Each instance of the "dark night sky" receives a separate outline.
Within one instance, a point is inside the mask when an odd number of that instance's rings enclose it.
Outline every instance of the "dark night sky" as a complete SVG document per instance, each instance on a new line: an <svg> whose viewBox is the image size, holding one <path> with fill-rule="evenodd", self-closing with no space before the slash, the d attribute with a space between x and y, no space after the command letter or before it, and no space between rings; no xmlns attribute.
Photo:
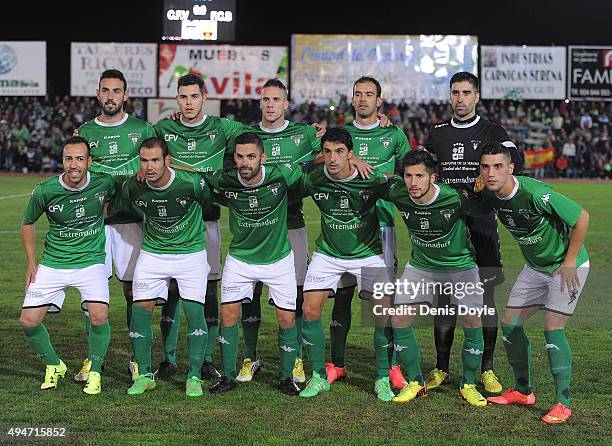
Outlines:
<svg viewBox="0 0 612 446"><path fill-rule="evenodd" d="M601 44L612 44L612 0L512 0L466 1L396 0L361 2L349 1L319 1L299 2L295 0L277 1L237 0L236 27L236 44L289 45L291 33L362 34L470 34L479 36L479 44L530 44L534 45ZM20 1L3 2L0 8L0 40L46 40L48 44L48 76L55 88L62 92L69 92L70 62L70 41L161 42L163 0L137 1L128 0L120 1Z"/></svg>

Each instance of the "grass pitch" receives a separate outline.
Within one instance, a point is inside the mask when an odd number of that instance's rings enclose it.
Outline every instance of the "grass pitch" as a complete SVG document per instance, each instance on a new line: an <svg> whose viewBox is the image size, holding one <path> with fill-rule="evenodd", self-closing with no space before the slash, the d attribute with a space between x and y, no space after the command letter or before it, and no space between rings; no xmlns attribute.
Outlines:
<svg viewBox="0 0 612 446"><path fill-rule="evenodd" d="M574 355L572 391L574 417L564 425L553 427L542 424L538 418L550 408L553 398L553 386L546 355L541 325L534 321L527 331L532 342L533 381L538 402L534 408L488 406L480 409L466 405L457 395L460 372L459 348L463 335L458 328L452 354L450 383L430 392L430 397L405 405L378 402L373 392L374 356L371 344L372 328L361 323L359 303L354 299L354 315L346 359L350 380L333 385L330 392L309 400L282 396L276 389L278 371L276 329L272 308L265 304L258 349L264 366L257 379L226 395L190 399L184 395L184 375L176 376L169 382L161 382L158 389L142 397L127 397L126 390L131 385L127 373L129 352L124 300L118 281L111 280L111 342L103 376L103 394L93 397L85 395L72 379L86 353L86 342L77 292L69 291L61 314L49 316L45 322L56 350L70 370L56 391L39 391L45 367L28 347L18 322L23 295L26 262L19 237L20 219L32 188L41 178L1 176L0 185L1 296L0 301L1 362L0 369L1 444L17 442L5 434L10 427L63 426L68 430L65 439L21 438L21 442L101 445L174 444L364 444L475 445L612 444L611 402L612 334L607 279L612 273L612 205L610 184L555 183L554 188L581 203L592 215L587 244L592 266L589 281L567 333ZM505 229L500 229L507 280L495 293L499 309L503 309L507 293L523 263L517 247ZM431 326L423 323L417 330L424 374L436 364ZM512 384L512 373L499 339L496 354L496 370L505 388ZM311 249L319 232L318 213L309 199L304 203ZM405 265L410 251L405 228L400 221L397 232L400 249L399 265ZM158 324L161 311L156 310L154 364L162 359ZM187 366L183 320L178 355L180 366ZM38 224L38 248L41 253L48 222L43 217ZM225 254L230 238L225 210L222 222L223 250ZM329 321L330 301L325 310L324 321ZM215 362L220 365L217 349Z"/></svg>

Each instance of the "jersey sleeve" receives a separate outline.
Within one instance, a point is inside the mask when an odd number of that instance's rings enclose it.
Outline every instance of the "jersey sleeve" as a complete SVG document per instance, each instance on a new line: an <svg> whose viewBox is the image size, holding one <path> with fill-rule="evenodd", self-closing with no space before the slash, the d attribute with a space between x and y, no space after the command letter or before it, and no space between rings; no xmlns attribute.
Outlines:
<svg viewBox="0 0 612 446"><path fill-rule="evenodd" d="M211 172L205 172L201 173L201 176L205 181L212 189L215 189L220 190L220 179L223 172L223 170L217 170L219 171Z"/></svg>
<svg viewBox="0 0 612 446"><path fill-rule="evenodd" d="M435 137L435 131L433 126L432 126L429 131L424 145L425 150L432 154L435 161L437 158L438 154L436 150Z"/></svg>
<svg viewBox="0 0 612 446"><path fill-rule="evenodd" d="M375 169L374 174L371 178L372 187L375 193L378 198L382 198L387 193L388 187L388 182L387 177L383 174L376 170Z"/></svg>
<svg viewBox="0 0 612 446"><path fill-rule="evenodd" d="M300 181L302 177L303 173L302 167L298 165L293 166L288 163L283 164L279 164L278 167L280 171L284 178L288 188L292 188L296 186Z"/></svg>
<svg viewBox="0 0 612 446"><path fill-rule="evenodd" d="M153 137L157 135L155 130L151 124L147 122L145 122L145 127L143 130L143 140L146 139Z"/></svg>
<svg viewBox="0 0 612 446"><path fill-rule="evenodd" d="M407 152L411 150L409 142L403 130L398 127L396 129L398 143L395 150L395 158L397 163L400 164Z"/></svg>
<svg viewBox="0 0 612 446"><path fill-rule="evenodd" d="M34 224L38 219L45 211L45 200L44 195L42 191L42 187L39 183L34 189L22 218L23 223L29 225Z"/></svg>
<svg viewBox="0 0 612 446"><path fill-rule="evenodd" d="M230 120L226 118L220 118L220 125L224 132L228 141L233 139L240 134L248 130L250 127L237 121Z"/></svg>
<svg viewBox="0 0 612 446"><path fill-rule="evenodd" d="M561 194L556 192L551 189L542 188L532 194L532 201L536 209L537 209L545 214L558 217L570 227L574 227L580 216L583 208L577 203Z"/></svg>
<svg viewBox="0 0 612 446"><path fill-rule="evenodd" d="M471 192L466 189L462 189L457 191L458 197L461 207L461 214L470 216L488 214L493 210L482 194L475 193Z"/></svg>
<svg viewBox="0 0 612 446"><path fill-rule="evenodd" d="M317 131L314 127L310 126L309 126L306 132L307 138L309 139L310 145L313 151L313 152L317 153L321 151L321 139L316 137Z"/></svg>
<svg viewBox="0 0 612 446"><path fill-rule="evenodd" d="M389 177L385 183L383 187L380 188L380 198L390 202L394 202L393 198L395 191L400 190L401 187L405 187L405 184L401 177L394 175Z"/></svg>
<svg viewBox="0 0 612 446"><path fill-rule="evenodd" d="M108 191L109 193L105 200L106 202L110 202L114 200L117 194L118 188L117 184L111 175L105 175L105 178L108 184Z"/></svg>

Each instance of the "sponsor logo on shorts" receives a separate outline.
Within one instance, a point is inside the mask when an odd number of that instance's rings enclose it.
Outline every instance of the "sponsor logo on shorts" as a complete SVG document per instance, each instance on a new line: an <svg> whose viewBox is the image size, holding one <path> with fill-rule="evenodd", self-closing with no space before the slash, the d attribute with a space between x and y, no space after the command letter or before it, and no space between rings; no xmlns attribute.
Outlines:
<svg viewBox="0 0 612 446"><path fill-rule="evenodd" d="M222 288L222 293L227 294L233 294L238 292L240 288L236 285L223 285Z"/></svg>
<svg viewBox="0 0 612 446"><path fill-rule="evenodd" d="M136 290L142 291L149 290L150 288L148 282L144 281L134 281L133 284L133 289Z"/></svg>

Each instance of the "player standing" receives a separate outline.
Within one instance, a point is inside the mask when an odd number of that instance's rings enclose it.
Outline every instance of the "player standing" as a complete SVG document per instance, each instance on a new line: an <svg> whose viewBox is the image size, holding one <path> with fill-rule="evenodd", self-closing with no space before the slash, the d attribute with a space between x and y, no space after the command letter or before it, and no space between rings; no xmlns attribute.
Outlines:
<svg viewBox="0 0 612 446"><path fill-rule="evenodd" d="M279 326L278 336L281 370L279 387L282 393L289 395L298 395L299 389L292 379L297 349L297 329L295 325L295 317L297 290L293 253L288 239L287 220L287 190L298 183L302 176L300 167L292 168L290 164L264 165L266 156L261 138L253 132L246 132L237 137L234 157L237 167L205 175L207 181L224 196L230 212L230 228L232 239L224 267L222 281L220 341L224 373L224 377L209 389L213 393L222 393L236 388L236 365L239 336L238 320L242 303L249 301L253 298L253 292L256 282L262 282L270 288L269 302L276 307L276 315Z"/></svg>
<svg viewBox="0 0 612 446"><path fill-rule="evenodd" d="M400 403L406 403L427 394L420 367L420 350L412 325L424 305L432 306L435 290L448 293L452 304L458 307L464 332L464 340L461 350L463 372L460 387L460 396L473 406L486 406L486 401L476 388L476 378L484 347L480 316L468 312L483 308L483 288L479 280L478 269L464 218L469 214L485 213L490 209L478 204L475 200L466 198L455 189L445 184L435 184L434 179L434 162L431 154L425 151L410 151L403 160L403 178L393 177L389 180L386 198L398 208L407 227L412 246L410 261L406 265L400 280L401 284L412 288L396 290L394 302L396 308L409 310L403 314L394 316L392 320L393 325L394 347L409 382L393 401Z"/></svg>
<svg viewBox="0 0 612 446"><path fill-rule="evenodd" d="M223 168L229 140L248 128L241 123L204 114L203 107L207 97L204 82L200 77L194 74L188 74L179 78L177 86L177 102L180 112L179 119L164 118L154 126L156 134L165 140L168 145L173 168L203 172L214 172ZM221 277L221 244L219 224L221 210L217 204L212 204L204 209L203 217L205 221L207 258L210 267L204 310L209 333L201 375L201 379L217 379L221 376L212 362L219 328L218 315L217 284ZM165 358L156 373L158 377L165 378L178 370L175 357L179 326L178 293L175 286L171 284L167 303L162 310L163 316L160 322L165 354Z"/></svg>
<svg viewBox="0 0 612 446"><path fill-rule="evenodd" d="M479 173L479 163L483 144L490 141L500 141L509 149L518 172L521 168L521 157L507 133L501 126L491 123L476 113L476 106L480 99L478 78L469 72L459 72L450 78L450 97L453 116L451 120L436 124L430 129L425 147L437 161L439 181L459 189L466 188L471 190ZM494 287L504 281L501 258L499 237L494 212L483 215L466 217L471 241L474 246L481 279L485 286L483 301L488 308L495 308L494 295ZM440 385L448 377L450 353L453 341L457 315L440 315L435 317L434 335L437 353L437 360L435 369L431 371L427 380L427 389L432 389ZM483 317L484 353L482 357L481 378L487 393L501 393L502 387L493 371L493 360L498 328L498 317L497 312ZM441 295L438 299L438 307L447 308L449 304L447 296Z"/></svg>
<svg viewBox="0 0 612 446"><path fill-rule="evenodd" d="M206 259L204 222L202 218L202 205L210 200L211 194L204 181L199 174L169 168L171 160L165 140L155 137L144 140L140 148L140 160L146 180L142 182L135 177L130 178L123 187L120 203L113 206L133 206L144 218L144 239L134 272L134 302L130 335L133 340L134 352L142 373L127 392L131 395L142 394L157 387L151 368L151 348L153 336L151 321L155 305L166 303L170 280L176 280L188 326L187 342L188 346L189 366L186 383L186 395L192 397L202 396L200 375L208 333L203 311L209 267Z"/></svg>
<svg viewBox="0 0 612 446"><path fill-rule="evenodd" d="M376 172L368 179L361 179L357 170L350 162L353 155L353 146L350 134L343 128L332 128L327 131L321 140L324 163L317 166L305 176L303 187L305 195L310 195L321 212L321 234L316 242L316 249L308 268L304 286L304 306L303 341L307 348L313 371L313 376L299 396L312 397L331 388L326 376L325 355L325 337L321 321L321 315L326 299L335 292L342 274L349 273L356 277L361 297L371 300L375 280L389 281L389 276L383 257L375 203L385 189L386 179L382 174ZM391 327L385 327L386 320L375 320L374 342L377 370L375 389L378 398L389 402L394 396L389 383L389 366L388 349L392 339Z"/></svg>
<svg viewBox="0 0 612 446"><path fill-rule="evenodd" d="M569 386L571 379L572 355L565 333L565 327L577 304L588 275L589 259L584 243L589 224L589 214L579 204L556 192L548 184L526 177L513 175L514 166L507 147L498 143L492 143L483 147L480 170L487 191L482 194L486 202L493 207L499 219L518 243L526 263L511 291L505 311L501 319L504 346L515 376L515 385L498 397L489 397L490 403L505 404L535 405L535 396L532 389L530 369L531 357L530 343L523 328L524 323L542 307L544 310L544 333L547 353L556 391L555 402L552 408L542 419L546 424L561 424L571 417Z"/></svg>
<svg viewBox="0 0 612 446"><path fill-rule="evenodd" d="M82 125L78 130L78 134L89 141L92 160L91 171L109 173L119 183L134 175L139 169L138 149L143 141L155 134L151 125L124 112L123 106L128 97L127 83L123 74L119 70L109 69L102 73L96 95L101 107L101 115ZM112 265L114 264L116 278L122 282L123 290L126 301L126 310L128 329L130 325L133 296L132 291L132 283L135 264L142 241L142 224L140 218L135 213L127 211L115 215L106 221L106 247L107 257L106 261L108 277L112 276ZM75 381L86 381L91 364L91 358L87 358L83 363L83 367L75 377ZM131 359L129 366L133 381L138 377L138 364ZM86 314L86 328L89 333L89 320Z"/></svg>
<svg viewBox="0 0 612 446"><path fill-rule="evenodd" d="M354 83L353 90L352 104L355 110L355 118L353 122L341 126L350 133L354 146L354 154L382 173L393 174L406 153L411 149L406 136L400 128L394 125L383 127L377 113L383 102L381 84L373 77L363 76ZM347 376L344 359L347 339L351 324L351 305L355 287L355 279L346 274L342 279L334 299L330 329L331 351L331 363L327 363L327 376L330 383ZM395 208L392 204L383 200L378 200L376 206L380 227L383 254L387 267L395 269L397 265L397 242L395 232ZM389 376L393 387L402 388L406 383L396 360L396 355L393 351L393 360Z"/></svg>
<svg viewBox="0 0 612 446"><path fill-rule="evenodd" d="M87 141L81 137L71 137L65 142L62 154L64 173L44 181L35 187L23 217L22 228L22 239L28 262L26 278L26 292L20 320L28 342L34 350L47 364L45 376L41 389L57 388L59 378L63 378L68 368L55 353L43 322L47 312L54 313L60 312L64 301L66 288L75 287L80 292L82 309L89 312L91 323L88 333L90 366L84 393L97 394L101 392L101 368L110 340L110 328L108 320L109 288L105 265L104 207L106 202L114 197L116 187L111 175L87 171L92 162ZM48 217L50 227L45 239L45 246L41 263L36 265L36 245L35 222L44 212Z"/></svg>

